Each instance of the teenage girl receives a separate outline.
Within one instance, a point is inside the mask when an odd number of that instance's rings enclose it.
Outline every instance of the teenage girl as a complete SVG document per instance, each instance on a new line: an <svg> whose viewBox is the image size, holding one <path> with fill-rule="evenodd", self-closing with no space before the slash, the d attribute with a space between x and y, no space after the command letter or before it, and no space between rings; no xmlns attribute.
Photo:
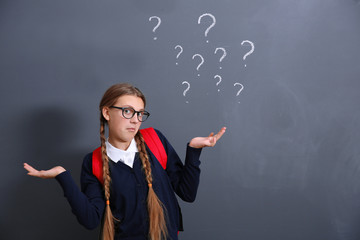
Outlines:
<svg viewBox="0 0 360 240"><path fill-rule="evenodd" d="M69 172L60 166L47 170L38 171L25 162L23 167L28 171L28 175L43 178L54 178L59 182L70 205L79 222L89 229L96 228L102 221L102 240L120 239L137 240L156 240L167 239L176 240L178 231L182 229L182 217L175 193L184 201L191 202L195 200L199 182L200 168L199 156L203 147L213 147L225 132L225 126L216 134L211 133L208 137L197 137L192 139L187 146L185 165L180 159L174 149L163 135L157 129L156 131L166 151L168 158L165 170L147 147L139 130L141 123L147 119L150 115L145 109L146 102L145 97L140 90L129 84L117 84L110 87L105 93L100 103L100 129L103 183L92 173L92 152L86 155L83 162L81 174L81 192L73 180ZM105 125L108 125L108 139L105 138Z"/></svg>

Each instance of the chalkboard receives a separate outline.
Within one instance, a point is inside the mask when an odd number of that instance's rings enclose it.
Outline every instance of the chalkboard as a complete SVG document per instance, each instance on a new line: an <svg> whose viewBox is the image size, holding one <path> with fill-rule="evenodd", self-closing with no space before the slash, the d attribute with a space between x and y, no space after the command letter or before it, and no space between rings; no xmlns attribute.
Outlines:
<svg viewBox="0 0 360 240"><path fill-rule="evenodd" d="M348 0L309 0L305 1L283 0L207 1L133 0L112 1L76 0L49 1L1 0L0 8L1 145L1 198L0 239L97 239L99 229L90 232L78 224L56 180L43 180L28 177L21 164L26 161L38 168L46 169L55 165L63 165L78 182L83 156L99 145L99 120L98 105L103 92L114 83L129 82L140 88L147 96L150 118L142 127L152 126L161 130L183 159L186 143L194 136L204 136L227 125L227 132L215 148L202 150L201 183L196 201L191 204L180 202L183 212L185 232L180 233L180 239L313 240L360 240L360 24L360 1Z"/></svg>

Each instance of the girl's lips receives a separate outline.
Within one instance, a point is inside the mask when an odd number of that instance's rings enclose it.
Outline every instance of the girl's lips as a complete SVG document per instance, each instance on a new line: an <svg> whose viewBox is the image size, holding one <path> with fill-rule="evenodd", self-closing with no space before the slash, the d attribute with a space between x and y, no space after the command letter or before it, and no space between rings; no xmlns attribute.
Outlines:
<svg viewBox="0 0 360 240"><path fill-rule="evenodd" d="M135 128L127 128L128 131L135 131Z"/></svg>

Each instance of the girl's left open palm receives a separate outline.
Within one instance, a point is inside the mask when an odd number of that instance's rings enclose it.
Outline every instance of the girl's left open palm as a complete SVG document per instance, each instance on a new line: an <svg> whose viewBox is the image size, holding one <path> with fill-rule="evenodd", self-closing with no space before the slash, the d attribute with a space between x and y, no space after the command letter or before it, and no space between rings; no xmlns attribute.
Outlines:
<svg viewBox="0 0 360 240"><path fill-rule="evenodd" d="M218 133L214 135L213 131L208 137L196 137L191 140L189 144L190 147L197 148L209 147L213 147L226 131L226 127L223 127Z"/></svg>

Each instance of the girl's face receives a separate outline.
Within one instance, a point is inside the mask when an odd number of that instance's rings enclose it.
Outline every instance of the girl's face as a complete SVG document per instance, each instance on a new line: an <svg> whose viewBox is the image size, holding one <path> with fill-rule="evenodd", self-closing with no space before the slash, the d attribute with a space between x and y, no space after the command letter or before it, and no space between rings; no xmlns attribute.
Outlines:
<svg viewBox="0 0 360 240"><path fill-rule="evenodd" d="M128 148L132 140L138 131L142 123L138 119L136 113L131 119L127 119L123 117L121 109L105 107L102 110L102 114L107 121L109 129L109 142L115 147L124 150ZM125 95L120 97L119 97L113 106L120 107L131 107L136 111L140 111L144 110L144 103L140 97L129 95Z"/></svg>

